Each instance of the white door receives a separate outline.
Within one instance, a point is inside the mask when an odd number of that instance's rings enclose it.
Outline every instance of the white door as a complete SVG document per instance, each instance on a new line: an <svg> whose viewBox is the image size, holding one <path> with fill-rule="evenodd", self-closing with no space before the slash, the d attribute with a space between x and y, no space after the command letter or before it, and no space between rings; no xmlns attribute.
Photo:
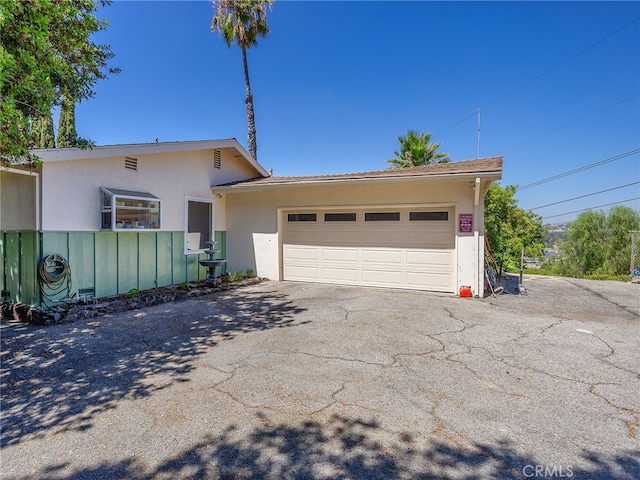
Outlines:
<svg viewBox="0 0 640 480"><path fill-rule="evenodd" d="M391 208L292 210L284 211L282 220L283 266L283 279L288 280L414 289L454 293L455 251L453 208L426 208Z"/></svg>

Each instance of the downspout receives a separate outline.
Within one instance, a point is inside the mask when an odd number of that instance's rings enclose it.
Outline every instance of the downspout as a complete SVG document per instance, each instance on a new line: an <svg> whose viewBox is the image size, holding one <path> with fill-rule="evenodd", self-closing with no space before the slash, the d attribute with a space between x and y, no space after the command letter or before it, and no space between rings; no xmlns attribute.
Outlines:
<svg viewBox="0 0 640 480"><path fill-rule="evenodd" d="M484 258L481 258L480 240L479 231L479 223L480 225L479 216L480 184L480 178L476 176L474 187L474 241L476 261L475 262L475 286L474 291L476 292L476 296L482 298L484 293L483 290L484 285L480 278L480 274L483 270Z"/></svg>
<svg viewBox="0 0 640 480"><path fill-rule="evenodd" d="M36 219L36 231L41 231L42 227L42 219L41 196L41 181L40 174L36 174L35 182L36 184L35 193L35 197L36 213L35 211Z"/></svg>

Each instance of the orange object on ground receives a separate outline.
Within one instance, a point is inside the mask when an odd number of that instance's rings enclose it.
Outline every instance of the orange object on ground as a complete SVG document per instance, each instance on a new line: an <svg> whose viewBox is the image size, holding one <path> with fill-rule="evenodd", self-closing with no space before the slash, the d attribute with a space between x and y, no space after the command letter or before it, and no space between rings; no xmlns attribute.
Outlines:
<svg viewBox="0 0 640 480"><path fill-rule="evenodd" d="M471 288L470 286L461 286L460 289L460 297L463 297L468 298L472 297L472 293Z"/></svg>

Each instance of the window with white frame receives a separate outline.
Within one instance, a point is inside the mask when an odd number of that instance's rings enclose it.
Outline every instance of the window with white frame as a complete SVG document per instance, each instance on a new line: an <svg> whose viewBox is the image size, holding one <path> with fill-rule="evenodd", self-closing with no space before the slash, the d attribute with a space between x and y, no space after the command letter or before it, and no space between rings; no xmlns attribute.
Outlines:
<svg viewBox="0 0 640 480"><path fill-rule="evenodd" d="M150 193L125 190L106 187L101 187L101 229L106 230L157 230L161 229L161 200Z"/></svg>
<svg viewBox="0 0 640 480"><path fill-rule="evenodd" d="M214 232L213 229L213 200L190 197L186 197L185 202L185 253L199 253L208 248L207 242L213 239Z"/></svg>

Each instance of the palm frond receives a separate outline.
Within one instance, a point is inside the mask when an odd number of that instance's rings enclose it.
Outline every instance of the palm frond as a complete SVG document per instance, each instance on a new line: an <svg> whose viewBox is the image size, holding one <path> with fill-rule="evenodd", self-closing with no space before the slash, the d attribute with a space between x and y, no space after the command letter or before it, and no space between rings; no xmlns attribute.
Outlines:
<svg viewBox="0 0 640 480"><path fill-rule="evenodd" d="M274 0L213 0L214 14L211 25L211 30L219 32L229 47L236 42L242 49L257 45L258 38L265 36L269 33L269 27L266 20L267 12L273 5Z"/></svg>
<svg viewBox="0 0 640 480"><path fill-rule="evenodd" d="M386 161L396 168L403 168L426 165L433 163L445 163L451 161L447 153L437 151L443 144L439 142L431 143L432 133L417 132L416 130L408 130L405 135L398 135L397 139L400 143L400 149L393 152L396 157Z"/></svg>

